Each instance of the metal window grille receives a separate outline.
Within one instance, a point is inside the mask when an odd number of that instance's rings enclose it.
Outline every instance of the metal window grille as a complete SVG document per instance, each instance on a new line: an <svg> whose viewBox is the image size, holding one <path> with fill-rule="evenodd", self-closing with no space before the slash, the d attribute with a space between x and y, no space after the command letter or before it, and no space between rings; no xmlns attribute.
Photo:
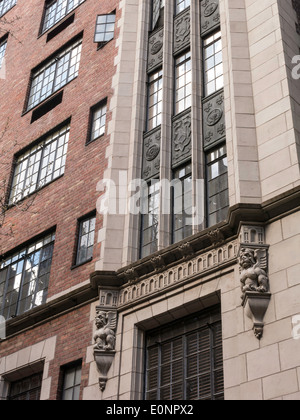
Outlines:
<svg viewBox="0 0 300 420"><path fill-rule="evenodd" d="M148 131L155 128L161 124L162 102L163 77L163 71L161 70L149 76L148 91L148 120L147 129Z"/></svg>
<svg viewBox="0 0 300 420"><path fill-rule="evenodd" d="M82 368L81 363L76 366L64 369L63 391L62 396L62 400L79 400L80 393L81 375Z"/></svg>
<svg viewBox="0 0 300 420"><path fill-rule="evenodd" d="M28 377L11 383L10 387L10 391L8 399L11 400L40 400L41 389L42 383L42 372Z"/></svg>
<svg viewBox="0 0 300 420"><path fill-rule="evenodd" d="M45 10L42 33L46 31L52 27L78 6L86 0L53 0L55 1L50 1L46 3Z"/></svg>
<svg viewBox="0 0 300 420"><path fill-rule="evenodd" d="M190 164L176 170L174 173L174 179L175 181L173 189L173 242L176 243L189 236L192 235L192 177L191 173L192 173L191 165Z"/></svg>
<svg viewBox="0 0 300 420"><path fill-rule="evenodd" d="M229 206L228 183L228 166L227 161L226 146L224 145L209 151L206 156L207 162L207 185L208 207L208 225L211 226L226 219Z"/></svg>
<svg viewBox="0 0 300 420"><path fill-rule="evenodd" d="M175 93L175 113L177 114L191 107L192 84L191 59L191 52L186 53L176 59L175 70L175 82L176 86Z"/></svg>
<svg viewBox="0 0 300 420"><path fill-rule="evenodd" d="M222 400L224 396L223 373L222 334L220 315L220 310L204 315L194 316L186 320L182 320L155 331L147 334L146 340L147 344L146 355L146 400Z"/></svg>
<svg viewBox="0 0 300 420"><path fill-rule="evenodd" d="M93 255L94 240L95 234L95 230L96 216L91 216L85 219L80 222L79 229L79 235L77 255L76 264L81 264L91 259Z"/></svg>
<svg viewBox="0 0 300 420"><path fill-rule="evenodd" d="M94 42L102 44L104 44L108 42L114 38L114 34L115 24L116 17L114 13L110 14L97 16L97 17Z"/></svg>
<svg viewBox="0 0 300 420"><path fill-rule="evenodd" d="M7 12L14 6L16 5L17 1L18 0L0 0L0 17L1 17Z"/></svg>
<svg viewBox="0 0 300 420"><path fill-rule="evenodd" d="M82 45L82 39L75 42L70 46L61 52L54 58L50 60L32 74L32 77L28 102L27 110L30 110L57 91L62 87L78 76Z"/></svg>
<svg viewBox="0 0 300 420"><path fill-rule="evenodd" d="M17 158L16 165L14 172L13 180L10 198L10 204L14 204L57 178L64 174L69 137L70 125L68 124L47 137L46 139L39 143Z"/></svg>
<svg viewBox="0 0 300 420"><path fill-rule="evenodd" d="M220 31L210 36L204 40L204 64L205 86L205 96L208 96L220 89L224 86L223 72L222 51L222 46L221 33Z"/></svg>
<svg viewBox="0 0 300 420"><path fill-rule="evenodd" d="M1 43L0 44L0 69L1 69L4 58L7 45L7 40L6 40Z"/></svg>
<svg viewBox="0 0 300 420"><path fill-rule="evenodd" d="M31 244L2 261L0 268L0 313L6 320L26 312L45 303L47 295L55 236L54 232L41 239Z"/></svg>

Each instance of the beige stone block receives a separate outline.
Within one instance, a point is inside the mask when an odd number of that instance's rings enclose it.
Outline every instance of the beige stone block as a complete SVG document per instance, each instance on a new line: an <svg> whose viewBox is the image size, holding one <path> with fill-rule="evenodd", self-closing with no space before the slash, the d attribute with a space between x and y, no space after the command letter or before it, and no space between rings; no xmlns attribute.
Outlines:
<svg viewBox="0 0 300 420"><path fill-rule="evenodd" d="M284 395L290 394L298 391L298 385L296 371L291 369L290 371L278 373L279 374L269 376L263 379L263 390L265 399L268 400L283 396Z"/></svg>
<svg viewBox="0 0 300 420"><path fill-rule="evenodd" d="M300 399L300 392L298 392L288 395L285 396L284 395L283 400L295 401L299 401Z"/></svg>
<svg viewBox="0 0 300 420"><path fill-rule="evenodd" d="M282 291L288 288L287 277L286 269L272 274L269 276L270 284L270 292L274 294Z"/></svg>
<svg viewBox="0 0 300 420"><path fill-rule="evenodd" d="M260 343L264 346L268 346L272 344L278 343L285 340L289 339L291 336L291 322L290 318L285 318L285 319L270 323L266 324L265 324L263 337Z"/></svg>
<svg viewBox="0 0 300 420"><path fill-rule="evenodd" d="M300 314L300 298L299 300L300 292L300 286L298 285L276 294L274 298L275 300L275 308L277 319L281 319L288 316L292 316Z"/></svg>
<svg viewBox="0 0 300 420"><path fill-rule="evenodd" d="M290 338L289 340L279 343L280 358L281 362L282 370L287 370L293 368L300 367L300 342L299 338L298 340ZM290 323L290 327L291 329L291 325Z"/></svg>
<svg viewBox="0 0 300 420"><path fill-rule="evenodd" d="M296 213L292 214L282 219L282 221L283 239L286 239L294 236L298 234L300 234L300 212Z"/></svg>
<svg viewBox="0 0 300 420"><path fill-rule="evenodd" d="M274 374L280 371L279 353L277 344L276 344L248 353L247 356L247 365L248 377L249 381L263 377Z"/></svg>
<svg viewBox="0 0 300 420"><path fill-rule="evenodd" d="M50 396L51 384L52 378L50 377L48 378L43 380L42 383L41 391L40 400L49 400Z"/></svg>
<svg viewBox="0 0 300 420"><path fill-rule="evenodd" d="M245 356L243 355L242 355L235 358L227 360L224 361L224 387L227 388L233 387L247 381L246 364Z"/></svg>
<svg viewBox="0 0 300 420"><path fill-rule="evenodd" d="M259 380L257 380L241 384L240 390L240 394L241 400L248 401L257 401L263 400L262 382L259 378Z"/></svg>
<svg viewBox="0 0 300 420"><path fill-rule="evenodd" d="M287 278L288 286L291 287L300 284L300 264L296 264L295 266L291 267L287 270Z"/></svg>
<svg viewBox="0 0 300 420"><path fill-rule="evenodd" d="M101 392L99 387L99 383L92 386L85 387L83 390L83 400L100 400L102 399Z"/></svg>

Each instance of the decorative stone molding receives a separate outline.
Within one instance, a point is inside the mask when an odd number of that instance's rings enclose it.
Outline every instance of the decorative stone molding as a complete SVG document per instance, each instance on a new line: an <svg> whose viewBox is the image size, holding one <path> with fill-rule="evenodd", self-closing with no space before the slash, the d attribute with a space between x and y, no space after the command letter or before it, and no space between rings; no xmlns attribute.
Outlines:
<svg viewBox="0 0 300 420"><path fill-rule="evenodd" d="M118 307L120 308L128 304L131 304L155 294L167 290L177 284L183 283L196 276L204 275L210 271L220 269L230 264L235 264L238 256L238 241L234 240L222 246L195 256L191 243L183 243L178 250L182 258L176 265L146 278L142 278L134 283L128 283L120 287L119 302Z"/></svg>
<svg viewBox="0 0 300 420"><path fill-rule="evenodd" d="M253 328L256 338L261 339L263 335L264 322L263 321L271 298L268 274L268 247L265 243L265 237L264 228L261 226L242 225L240 231L240 249L239 253L240 279L242 294L242 306L244 307L246 315L253 321Z"/></svg>
<svg viewBox="0 0 300 420"><path fill-rule="evenodd" d="M191 112L189 109L188 111L180 114L173 119L173 128L172 151L172 164L173 166L183 162L191 157L192 144L191 131Z"/></svg>
<svg viewBox="0 0 300 420"><path fill-rule="evenodd" d="M150 179L154 177L159 173L160 167L160 150L161 132L161 128L159 127L145 134L144 139L143 163L143 177L145 180Z"/></svg>
<svg viewBox="0 0 300 420"><path fill-rule="evenodd" d="M201 36L203 36L207 34L217 28L220 24L219 0L202 0L201 5Z"/></svg>
<svg viewBox="0 0 300 420"><path fill-rule="evenodd" d="M210 148L220 142L223 141L226 135L225 117L224 108L224 97L223 90L209 97L203 101L203 122L204 144L204 149Z"/></svg>
<svg viewBox="0 0 300 420"><path fill-rule="evenodd" d="M188 47L190 43L190 8L187 8L184 12L178 15L174 20L174 54L177 54Z"/></svg>
<svg viewBox="0 0 300 420"><path fill-rule="evenodd" d="M151 35L149 39L148 58L148 73L152 72L153 71L157 68L161 66L162 66L163 56L163 28Z"/></svg>
<svg viewBox="0 0 300 420"><path fill-rule="evenodd" d="M100 376L99 377L99 386L102 393L105 389L108 378L107 376L114 359L116 352L115 348L116 340L116 332L118 316L117 310L118 298L118 288L110 286L99 286L100 304L96 309L96 319L95 317L96 330L93 337L94 341L94 356Z"/></svg>

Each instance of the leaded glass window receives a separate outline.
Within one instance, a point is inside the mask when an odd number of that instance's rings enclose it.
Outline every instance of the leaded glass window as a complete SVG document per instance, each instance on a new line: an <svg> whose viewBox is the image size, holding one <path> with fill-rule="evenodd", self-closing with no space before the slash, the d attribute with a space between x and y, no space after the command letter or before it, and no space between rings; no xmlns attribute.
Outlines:
<svg viewBox="0 0 300 420"><path fill-rule="evenodd" d="M7 12L14 6L16 5L17 1L18 0L0 0L0 17L1 17Z"/></svg>
<svg viewBox="0 0 300 420"><path fill-rule="evenodd" d="M221 33L220 31L204 39L204 63L205 85L205 96L209 96L224 86L223 72L222 51L222 46Z"/></svg>
<svg viewBox="0 0 300 420"><path fill-rule="evenodd" d="M46 31L52 27L58 22L69 13L86 0L54 0L52 1L48 1L46 2L42 33Z"/></svg>
<svg viewBox="0 0 300 420"><path fill-rule="evenodd" d="M95 225L96 219L95 215L86 218L80 221L79 228L79 235L77 255L76 264L78 265L88 261L93 257L93 252L95 232Z"/></svg>
<svg viewBox="0 0 300 420"><path fill-rule="evenodd" d="M0 269L0 315L7 319L17 316L45 303L47 296L55 237L54 232L32 243L7 257L1 262Z"/></svg>

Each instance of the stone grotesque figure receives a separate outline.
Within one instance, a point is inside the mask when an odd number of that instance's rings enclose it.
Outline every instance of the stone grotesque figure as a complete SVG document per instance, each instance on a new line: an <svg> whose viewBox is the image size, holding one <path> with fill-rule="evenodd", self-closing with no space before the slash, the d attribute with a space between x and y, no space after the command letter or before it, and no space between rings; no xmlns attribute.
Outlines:
<svg viewBox="0 0 300 420"><path fill-rule="evenodd" d="M266 271L267 264L266 261L266 256L259 255L259 251L255 251L251 249L246 248L242 248L240 254L239 261L241 269L240 282L241 280L241 287L243 294L242 298L244 297L246 292L251 291L262 293L267 293L269 290L269 280Z"/></svg>
<svg viewBox="0 0 300 420"><path fill-rule="evenodd" d="M94 349L105 351L113 351L115 348L115 341L116 337L115 334L117 323L117 313L112 311L108 312L102 311L97 311L97 313L95 321L97 329L94 335L94 339L95 343Z"/></svg>

